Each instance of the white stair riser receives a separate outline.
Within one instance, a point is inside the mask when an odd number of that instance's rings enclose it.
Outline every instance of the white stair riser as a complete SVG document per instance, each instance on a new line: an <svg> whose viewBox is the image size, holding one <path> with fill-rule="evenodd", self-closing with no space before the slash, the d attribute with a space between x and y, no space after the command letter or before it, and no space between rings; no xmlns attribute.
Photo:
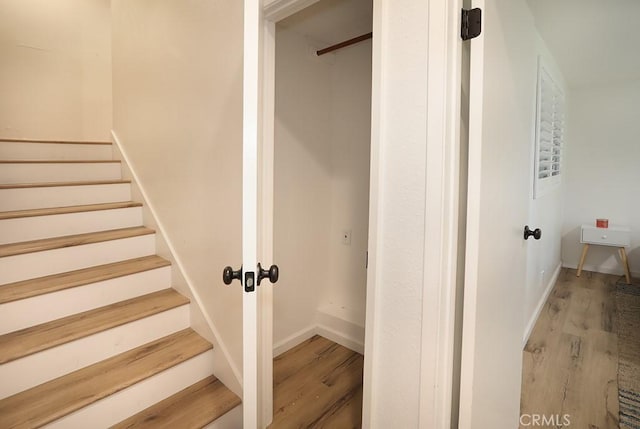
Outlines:
<svg viewBox="0 0 640 429"><path fill-rule="evenodd" d="M4 163L0 164L0 183L6 184L25 183L37 183L56 182L79 181L116 180L121 179L121 167L119 162L109 162L107 163Z"/></svg>
<svg viewBox="0 0 640 429"><path fill-rule="evenodd" d="M155 254L155 234L148 235L75 246L0 258L0 285L8 283L76 270L93 266L111 263L134 258Z"/></svg>
<svg viewBox="0 0 640 429"><path fill-rule="evenodd" d="M59 419L44 427L48 429L87 429L87 422L100 422L100 427L108 427L113 425L184 389L210 375L214 360L213 350L210 350L195 357L101 400Z"/></svg>
<svg viewBox="0 0 640 429"><path fill-rule="evenodd" d="M88 159L97 160L108 160L112 159L112 145L77 144L49 143L0 142L0 159L9 160L84 160Z"/></svg>
<svg viewBox="0 0 640 429"><path fill-rule="evenodd" d="M176 332L189 327L189 305L179 307L117 327L12 361L0 366L0 379L4 380L0 385L0 399L82 368Z"/></svg>
<svg viewBox="0 0 640 429"><path fill-rule="evenodd" d="M43 216L37 216L0 220L0 244L4 244L70 235L102 231L138 226L142 226L142 207L129 207L120 209L102 210Z"/></svg>
<svg viewBox="0 0 640 429"><path fill-rule="evenodd" d="M201 429L236 429L242 427L243 417L243 413L242 404L240 404L203 428Z"/></svg>
<svg viewBox="0 0 640 429"><path fill-rule="evenodd" d="M0 304L0 335L86 311L171 287L171 266L164 267L130 275L102 281L11 302Z"/></svg>
<svg viewBox="0 0 640 429"><path fill-rule="evenodd" d="M0 189L0 211L10 211L43 208L59 207L129 201L131 200L131 188L129 183L117 183L113 184L48 187L20 188Z"/></svg>

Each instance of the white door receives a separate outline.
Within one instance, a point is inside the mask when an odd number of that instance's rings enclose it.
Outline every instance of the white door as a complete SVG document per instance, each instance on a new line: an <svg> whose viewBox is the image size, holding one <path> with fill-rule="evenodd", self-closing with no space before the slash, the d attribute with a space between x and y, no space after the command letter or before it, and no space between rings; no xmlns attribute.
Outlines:
<svg viewBox="0 0 640 429"><path fill-rule="evenodd" d="M472 0L473 7L482 8L482 34L471 41L469 113L469 165L467 237L460 408L460 428L514 428L518 426L521 380L524 297L526 273L526 242L522 231L527 223L530 189L531 122L534 112L531 100L535 87L529 67L535 67L535 55L531 57L530 42L517 31L522 21L528 19L520 1L506 0Z"/></svg>
<svg viewBox="0 0 640 429"><path fill-rule="evenodd" d="M224 278L227 284L234 280L240 280L242 284L243 304L243 363L242 367L243 407L243 429L253 429L266 426L270 419L270 413L264 411L265 405L270 406L272 402L270 382L272 361L272 354L264 351L272 349L270 342L270 327L265 327L260 323L265 319L261 312L271 313L269 308L260 309L261 300L258 293L258 285L265 289L269 283L275 283L278 278L278 267L262 268L258 260L258 249L259 163L260 159L259 146L260 108L261 75L260 62L260 35L263 30L261 20L261 0L244 0L243 90L243 176L242 241L242 269L234 271L231 267L225 268ZM267 331L266 340L260 332Z"/></svg>

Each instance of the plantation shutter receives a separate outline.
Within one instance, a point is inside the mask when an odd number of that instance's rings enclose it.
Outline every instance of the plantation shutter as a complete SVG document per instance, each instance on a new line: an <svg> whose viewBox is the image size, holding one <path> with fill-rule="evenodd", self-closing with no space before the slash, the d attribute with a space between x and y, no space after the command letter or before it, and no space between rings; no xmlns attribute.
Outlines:
<svg viewBox="0 0 640 429"><path fill-rule="evenodd" d="M536 145L535 186L534 193L536 197L543 195L547 190L559 184L562 171L562 164L565 122L565 102L564 95L561 89L540 61L538 71L537 119L536 136Z"/></svg>

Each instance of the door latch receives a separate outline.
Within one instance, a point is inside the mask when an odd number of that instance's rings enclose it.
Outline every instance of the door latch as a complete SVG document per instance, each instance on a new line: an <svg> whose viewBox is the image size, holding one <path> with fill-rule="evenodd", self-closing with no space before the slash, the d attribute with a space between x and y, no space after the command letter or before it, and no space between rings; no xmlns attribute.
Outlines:
<svg viewBox="0 0 640 429"><path fill-rule="evenodd" d="M255 273L250 271L243 273L242 265L239 270L234 271L232 267L228 266L223 269L223 281L226 285L230 285L235 280L239 280L241 284L244 284L245 292L253 292L255 289ZM276 283L279 278L279 269L277 265L273 265L268 269L263 269L260 263L257 264L257 285L260 285L262 280L266 278L272 283ZM244 279L242 278L244 273Z"/></svg>

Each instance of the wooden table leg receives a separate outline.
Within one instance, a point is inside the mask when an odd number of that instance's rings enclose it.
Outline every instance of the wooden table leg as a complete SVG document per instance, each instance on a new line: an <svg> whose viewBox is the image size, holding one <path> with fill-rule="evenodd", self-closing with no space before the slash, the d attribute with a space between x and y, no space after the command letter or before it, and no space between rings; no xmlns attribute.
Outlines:
<svg viewBox="0 0 640 429"><path fill-rule="evenodd" d="M626 251L624 247L619 248L620 252L622 263L624 270L627 284L631 284L631 279L629 266Z"/></svg>
<svg viewBox="0 0 640 429"><path fill-rule="evenodd" d="M585 243L583 246L583 249L576 276L580 277L582 270L586 257L589 248L589 244Z"/></svg>

